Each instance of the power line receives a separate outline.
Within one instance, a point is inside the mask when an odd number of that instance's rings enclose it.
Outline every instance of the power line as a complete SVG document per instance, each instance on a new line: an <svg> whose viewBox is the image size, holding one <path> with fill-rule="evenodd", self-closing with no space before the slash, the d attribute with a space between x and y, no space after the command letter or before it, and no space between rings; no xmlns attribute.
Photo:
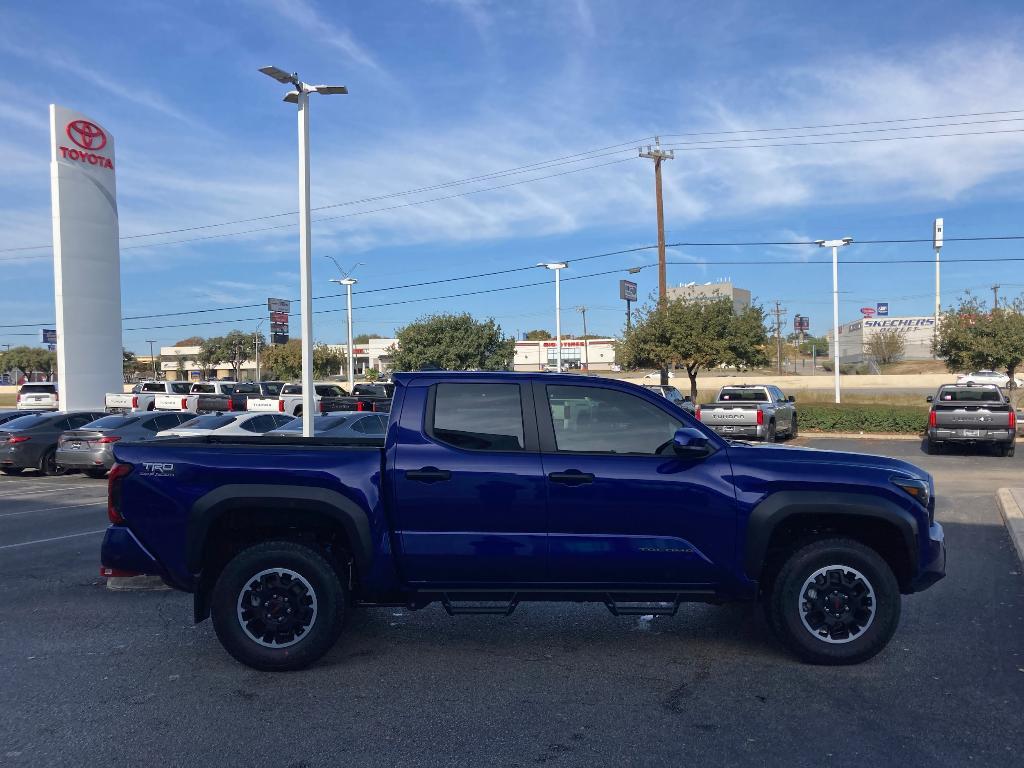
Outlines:
<svg viewBox="0 0 1024 768"><path fill-rule="evenodd" d="M644 137L634 141L620 143L479 175L422 187L315 207L310 210L317 211L405 196L562 165L618 154L651 137ZM810 130L877 125L970 117L986 117L994 115L1021 114L1024 110L1003 110L997 111L829 124L825 125L664 134L675 137L706 136L719 136L799 130ZM295 211L289 211L215 223L122 236L120 240L130 240L223 227L295 215ZM925 126L910 126L854 131L842 131L829 134L814 134L809 136L831 136L921 128L969 125L1020 120L1024 118L1003 118L997 119ZM747 139L708 140L674 145L744 142L758 141L768 137L752 137ZM0 253L6 253L48 249L53 246L47 244L0 249ZM937 138L942 136L983 135L990 132L947 134L903 138ZM266 228L222 235L227 236L266 231ZM746 144L751 147L770 146L805 146L808 144L778 145ZM184 240L151 245L168 245L195 241ZM419 205L434 200L413 202ZM772 137L777 138L803 138L799 137Z"/></svg>
<svg viewBox="0 0 1024 768"><path fill-rule="evenodd" d="M898 136L840 140L831 140L820 142L788 142L765 144L738 144L731 146L692 146L685 144L669 144L664 146L674 147L682 151L704 151L738 149L818 146L914 140L987 135L1001 134L1022 133L1024 129L999 130L966 132L957 132L937 134L927 134L911 136Z"/></svg>

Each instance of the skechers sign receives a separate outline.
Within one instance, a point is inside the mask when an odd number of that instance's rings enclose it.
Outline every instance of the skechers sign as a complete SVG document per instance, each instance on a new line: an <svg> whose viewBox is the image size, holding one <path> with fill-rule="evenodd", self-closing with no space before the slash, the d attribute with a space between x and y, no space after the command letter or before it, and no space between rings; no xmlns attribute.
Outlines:
<svg viewBox="0 0 1024 768"><path fill-rule="evenodd" d="M78 148L60 145L57 148L63 158L107 169L114 170L112 158L96 153L105 148L108 142L107 136L104 130L96 124L84 119L77 119L68 122L65 128L65 133L70 140Z"/></svg>
<svg viewBox="0 0 1024 768"><path fill-rule="evenodd" d="M908 328L906 329L932 327L936 324L934 317L912 317L910 318L872 319L866 319L862 322L865 328Z"/></svg>

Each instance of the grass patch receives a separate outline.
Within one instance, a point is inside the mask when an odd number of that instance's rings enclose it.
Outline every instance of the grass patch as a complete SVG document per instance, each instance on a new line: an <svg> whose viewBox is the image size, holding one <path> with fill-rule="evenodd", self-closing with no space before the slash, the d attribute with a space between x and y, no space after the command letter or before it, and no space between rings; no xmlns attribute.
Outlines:
<svg viewBox="0 0 1024 768"><path fill-rule="evenodd" d="M801 431L805 430L825 432L856 432L902 434L921 434L926 427L928 416L928 408L919 406L846 403L838 404L798 404L798 418Z"/></svg>
<svg viewBox="0 0 1024 768"><path fill-rule="evenodd" d="M0 407L12 407L16 405L16 394L12 393L2 393L0 396Z"/></svg>

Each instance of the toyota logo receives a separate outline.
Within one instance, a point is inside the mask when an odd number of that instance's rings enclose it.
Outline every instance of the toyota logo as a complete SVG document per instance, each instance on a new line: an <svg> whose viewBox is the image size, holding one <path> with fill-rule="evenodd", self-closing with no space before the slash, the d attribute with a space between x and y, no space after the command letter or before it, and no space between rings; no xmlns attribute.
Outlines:
<svg viewBox="0 0 1024 768"><path fill-rule="evenodd" d="M79 119L68 123L66 130L67 135L72 142L84 149L96 151L102 149L107 144L107 136L101 128L90 121Z"/></svg>

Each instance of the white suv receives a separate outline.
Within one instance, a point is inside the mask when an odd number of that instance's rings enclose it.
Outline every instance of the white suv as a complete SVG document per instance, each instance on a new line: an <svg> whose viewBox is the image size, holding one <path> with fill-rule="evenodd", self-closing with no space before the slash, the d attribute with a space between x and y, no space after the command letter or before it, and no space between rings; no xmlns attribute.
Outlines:
<svg viewBox="0 0 1024 768"><path fill-rule="evenodd" d="M21 410L59 410L59 396L56 382L35 382L23 384L20 388L17 396L16 409Z"/></svg>

